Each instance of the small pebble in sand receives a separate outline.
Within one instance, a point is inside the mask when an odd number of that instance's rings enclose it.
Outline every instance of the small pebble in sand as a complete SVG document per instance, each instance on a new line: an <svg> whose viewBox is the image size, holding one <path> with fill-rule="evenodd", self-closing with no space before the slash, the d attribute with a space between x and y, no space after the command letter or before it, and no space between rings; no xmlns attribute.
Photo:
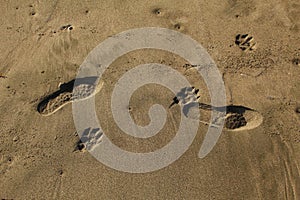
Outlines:
<svg viewBox="0 0 300 200"><path fill-rule="evenodd" d="M299 67L300 63L300 59L298 58L294 58L292 61L292 62L294 65L298 65Z"/></svg>
<svg viewBox="0 0 300 200"><path fill-rule="evenodd" d="M153 12L153 13L157 15L161 15L162 13L160 8L156 8L158 9L154 9Z"/></svg>
<svg viewBox="0 0 300 200"><path fill-rule="evenodd" d="M13 139L13 142L17 142L19 139L18 135L17 137L16 135Z"/></svg>
<svg viewBox="0 0 300 200"><path fill-rule="evenodd" d="M179 24L175 24L174 27L175 29L180 30L181 29L181 25Z"/></svg>
<svg viewBox="0 0 300 200"><path fill-rule="evenodd" d="M59 169L58 172L58 173L61 177L64 173L62 169Z"/></svg>

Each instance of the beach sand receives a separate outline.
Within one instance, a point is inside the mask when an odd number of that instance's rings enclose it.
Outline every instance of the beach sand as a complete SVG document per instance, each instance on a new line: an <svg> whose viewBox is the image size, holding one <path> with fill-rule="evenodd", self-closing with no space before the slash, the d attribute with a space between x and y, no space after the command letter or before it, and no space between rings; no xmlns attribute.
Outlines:
<svg viewBox="0 0 300 200"><path fill-rule="evenodd" d="M0 114L0 198L5 199L300 199L300 63L300 2L296 0L248 0L202 1L196 0L182 1L172 0L156 1L118 0L84 1L58 0L52 1L28 0L20 1L1 1L0 46L1 51L0 60ZM118 171L106 166L97 160L87 151L78 150L77 144L80 140L76 131L72 115L72 105L68 104L52 115L44 116L37 111L37 107L43 98L58 90L59 84L66 83L75 78L79 68L90 51L107 38L126 30L145 27L158 27L172 29L188 35L204 47L215 62L224 80L228 105L232 104L254 109L264 120L248 130L230 131L224 129L216 145L210 153L203 159L197 157L208 126L200 122L196 137L189 149L175 162L164 168L154 172L135 174ZM145 49L131 52L115 60L103 75L104 85L101 91L95 97L98 116L102 127L114 144L129 151L138 152L146 152L153 151L162 147L172 140L178 128L180 120L180 108L176 105L169 110L167 122L159 134L148 139L137 139L124 134L114 122L110 108L111 94L115 84L126 71L140 64L155 62L170 66L186 76L190 83L200 90L200 102L210 103L209 93L202 78L195 71L183 69L186 61L177 55L159 50ZM167 109L175 95L163 86L152 84L138 89L133 95L130 101L132 119L142 127L149 123L148 111L152 104L160 104ZM239 34L253 37L253 50L241 45ZM208 111L201 111L203 121L208 121L210 115Z"/></svg>

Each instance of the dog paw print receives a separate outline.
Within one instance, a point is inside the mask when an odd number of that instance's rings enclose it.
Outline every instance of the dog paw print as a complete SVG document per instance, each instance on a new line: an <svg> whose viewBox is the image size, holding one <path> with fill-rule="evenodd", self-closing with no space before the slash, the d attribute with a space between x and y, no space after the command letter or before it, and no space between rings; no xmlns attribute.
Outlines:
<svg viewBox="0 0 300 200"><path fill-rule="evenodd" d="M182 109L183 113L186 117L194 119L198 119L199 115L198 109L199 105L198 99L200 98L200 95L198 95L199 91L200 90L193 87L185 87L180 90L173 99L173 101L169 107L170 109L173 105L178 104L182 105Z"/></svg>
<svg viewBox="0 0 300 200"><path fill-rule="evenodd" d="M251 51L255 49L256 49L256 44L253 37L248 34L239 34L236 36L235 43L238 47L239 46L240 49L244 51Z"/></svg>
<svg viewBox="0 0 300 200"><path fill-rule="evenodd" d="M170 109L173 105L177 104L180 104L184 105L195 102L196 103L200 97L200 95L198 95L199 91L199 89L197 89L194 87L184 87L186 88L182 88L180 92L179 91L173 99L173 101L169 107Z"/></svg>
<svg viewBox="0 0 300 200"><path fill-rule="evenodd" d="M87 128L89 129L85 129L85 131L83 133L79 143L77 144L77 148L78 150L82 150L84 149L90 151L94 149L101 141L103 134L103 132L98 128L93 128L95 129Z"/></svg>

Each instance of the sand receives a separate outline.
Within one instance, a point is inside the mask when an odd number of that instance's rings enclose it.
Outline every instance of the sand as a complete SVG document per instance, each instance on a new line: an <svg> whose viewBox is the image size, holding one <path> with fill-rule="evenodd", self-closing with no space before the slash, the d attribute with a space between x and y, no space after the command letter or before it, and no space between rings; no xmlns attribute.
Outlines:
<svg viewBox="0 0 300 200"><path fill-rule="evenodd" d="M0 8L2 15L0 34L1 63L0 70L0 141L0 198L5 199L300 199L300 110L300 4L298 0L249 0L201 1L197 0L183 1L172 0L158 1L115 0L109 1L39 1L1 1ZM66 105L53 114L44 117L36 110L40 102L46 97L59 89L59 85L66 83L75 78L79 67L90 51L107 38L126 30L144 27L159 27L172 29L188 35L197 41L205 48L216 63L225 83L228 105L244 106L255 110L255 116L249 115L249 122L257 116L261 116L263 120L258 123L252 121L250 128L234 131L224 129L218 142L211 152L203 160L197 157L208 126L200 122L196 137L189 149L175 162L164 168L153 172L138 174L125 173L109 168L97 160L79 145L80 141L74 125L71 103ZM210 103L209 95L203 79L192 70L185 70L186 60L171 53L158 50L138 50L124 55L111 64L103 76L104 85L100 92L96 94L96 108L101 125L113 143L121 148L135 152L149 152L160 148L172 140L178 128L180 119L180 110L178 104L171 108L167 114L167 122L159 134L148 139L136 139L123 133L115 123L110 109L111 95L114 85L124 73L138 65L153 62L164 64L172 67L187 77L191 84L200 89L200 102ZM134 93L130 101L130 114L137 125L144 126L150 122L148 111L152 104L160 104L167 109L175 95L164 87L155 84L143 86ZM201 111L202 120L207 121L210 115L208 111Z"/></svg>

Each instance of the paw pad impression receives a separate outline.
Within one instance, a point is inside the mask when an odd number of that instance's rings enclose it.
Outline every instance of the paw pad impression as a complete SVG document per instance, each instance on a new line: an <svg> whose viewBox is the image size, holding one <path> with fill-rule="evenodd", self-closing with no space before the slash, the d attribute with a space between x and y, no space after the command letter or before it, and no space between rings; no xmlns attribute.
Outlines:
<svg viewBox="0 0 300 200"><path fill-rule="evenodd" d="M251 51L255 49L256 47L256 42L255 42L253 37L248 34L239 34L236 36L235 43L238 47L239 46L240 49L244 51Z"/></svg>

